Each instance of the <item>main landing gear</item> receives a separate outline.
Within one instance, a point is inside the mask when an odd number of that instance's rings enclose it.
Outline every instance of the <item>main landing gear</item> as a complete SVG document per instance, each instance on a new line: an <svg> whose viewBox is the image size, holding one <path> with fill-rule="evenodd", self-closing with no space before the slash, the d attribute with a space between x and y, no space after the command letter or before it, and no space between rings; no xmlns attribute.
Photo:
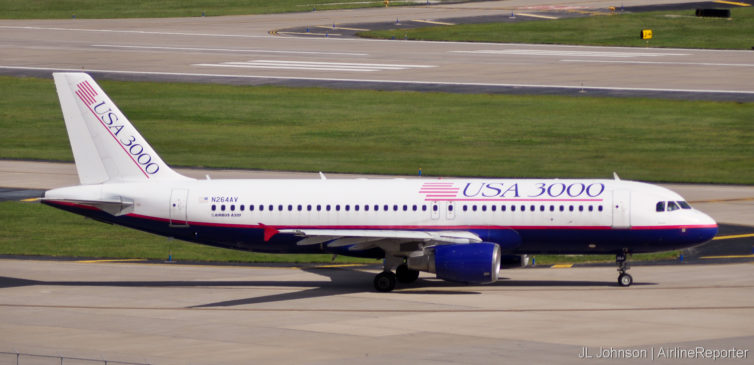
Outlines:
<svg viewBox="0 0 754 365"><path fill-rule="evenodd" d="M633 283L633 279L631 275L626 272L631 267L627 261L627 257L630 255L624 249L624 252L616 255L616 263L618 266L618 272L620 273L618 277L618 286L628 287Z"/></svg>
<svg viewBox="0 0 754 365"><path fill-rule="evenodd" d="M390 292L395 288L396 282L405 283L411 283L417 280L419 276L419 271L415 270L409 269L403 258L391 257L385 259L383 262L383 267L384 271L376 275L373 282L376 290L382 292ZM395 267L395 274L391 271Z"/></svg>

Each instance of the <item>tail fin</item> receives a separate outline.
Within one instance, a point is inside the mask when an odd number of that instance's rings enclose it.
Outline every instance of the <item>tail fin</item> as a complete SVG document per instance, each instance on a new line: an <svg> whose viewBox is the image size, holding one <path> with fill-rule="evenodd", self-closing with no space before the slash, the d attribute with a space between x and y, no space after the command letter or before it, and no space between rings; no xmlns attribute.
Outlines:
<svg viewBox="0 0 754 365"><path fill-rule="evenodd" d="M96 184L108 182L143 181L170 179L187 179L181 175L170 169L93 79L86 73L53 73L54 79L79 177L81 184Z"/></svg>

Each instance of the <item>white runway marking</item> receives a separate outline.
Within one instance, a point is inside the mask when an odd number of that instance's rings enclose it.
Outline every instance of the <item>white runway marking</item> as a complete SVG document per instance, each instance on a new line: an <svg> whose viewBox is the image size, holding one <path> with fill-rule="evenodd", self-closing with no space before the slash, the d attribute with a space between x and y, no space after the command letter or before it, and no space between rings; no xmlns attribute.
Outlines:
<svg viewBox="0 0 754 365"><path fill-rule="evenodd" d="M337 78L280 76L272 75L246 75L199 73L159 72L97 69L78 69L47 67L7 66L0 65L0 69L19 70L29 70L63 72L97 72L130 75L144 75L190 77L230 78L245 79L272 80L287 80L351 82L397 84L418 85L476 86L527 88L546 88L580 90L585 89L596 90L629 91L672 92L705 93L725 93L754 95L754 91L740 90L705 89L655 88L629 87L605 86L587 86L544 84L485 83L469 82L430 81L408 80Z"/></svg>
<svg viewBox="0 0 754 365"><path fill-rule="evenodd" d="M539 56L574 57L597 57L620 58L647 57L680 56L689 56L689 54L677 53L642 52L625 52L603 51L583 51L561 50L547 50L525 49L504 49L502 50L487 50L465 51L450 51L454 53L481 54L506 55Z"/></svg>
<svg viewBox="0 0 754 365"><path fill-rule="evenodd" d="M716 63L706 63L684 62L672 62L650 61L624 61L602 60L588 60L566 59L561 60L561 62L572 62L595 63L606 63L629 64L656 64L673 65L696 66L712 66L735 67L754 67L754 64L738 64Z"/></svg>
<svg viewBox="0 0 754 365"><path fill-rule="evenodd" d="M47 27L23 26L0 26L0 29L38 30L63 31L111 33L138 34L161 35L197 36L216 37L226 37L249 38L270 38L270 35L251 35L229 34L196 33L182 32L170 32L150 31L128 30L95 29L75 28Z"/></svg>
<svg viewBox="0 0 754 365"><path fill-rule="evenodd" d="M254 53L263 53L286 54L299 54L322 55L353 56L368 56L368 53L354 53L332 52L304 51L274 50L250 49L215 48L183 47L150 46L96 44L95 44L91 47L108 48L133 49L140 50L162 50L189 51L212 52Z"/></svg>
<svg viewBox="0 0 754 365"><path fill-rule="evenodd" d="M437 67L430 65L413 65L391 64L355 63L329 62L295 61L271 60L252 60L247 62L226 62L218 64L195 64L192 66L209 67L251 68L260 69L276 69L318 71L335 71L358 72L370 72L392 70L403 70L411 68L424 68Z"/></svg>

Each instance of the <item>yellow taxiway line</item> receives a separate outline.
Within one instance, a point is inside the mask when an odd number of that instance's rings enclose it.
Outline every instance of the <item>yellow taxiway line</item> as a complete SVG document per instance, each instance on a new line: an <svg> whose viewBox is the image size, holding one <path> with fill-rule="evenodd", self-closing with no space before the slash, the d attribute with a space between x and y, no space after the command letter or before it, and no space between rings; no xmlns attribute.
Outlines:
<svg viewBox="0 0 754 365"><path fill-rule="evenodd" d="M754 237L754 233L751 233L749 234L730 235L724 236L718 236L713 238L713 240L721 240L730 239L745 238Z"/></svg>
<svg viewBox="0 0 754 365"><path fill-rule="evenodd" d="M726 4L730 5L734 5L738 6L747 7L751 6L751 4L739 2L727 1L720 0L716 1L713 2L717 3Z"/></svg>

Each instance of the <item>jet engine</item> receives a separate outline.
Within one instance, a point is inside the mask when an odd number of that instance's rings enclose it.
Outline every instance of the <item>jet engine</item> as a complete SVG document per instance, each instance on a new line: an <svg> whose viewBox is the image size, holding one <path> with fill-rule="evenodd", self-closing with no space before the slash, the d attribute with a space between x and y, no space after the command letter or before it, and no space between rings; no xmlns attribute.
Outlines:
<svg viewBox="0 0 754 365"><path fill-rule="evenodd" d="M501 256L501 264L500 268L505 269L523 267L528 267L530 259L528 255L519 255L505 254Z"/></svg>
<svg viewBox="0 0 754 365"><path fill-rule="evenodd" d="M483 284L497 281L500 268L501 258L500 247L497 243L481 242L483 243L440 245L427 248L424 255L407 259L407 265L409 269L434 273L437 277L448 281Z"/></svg>

